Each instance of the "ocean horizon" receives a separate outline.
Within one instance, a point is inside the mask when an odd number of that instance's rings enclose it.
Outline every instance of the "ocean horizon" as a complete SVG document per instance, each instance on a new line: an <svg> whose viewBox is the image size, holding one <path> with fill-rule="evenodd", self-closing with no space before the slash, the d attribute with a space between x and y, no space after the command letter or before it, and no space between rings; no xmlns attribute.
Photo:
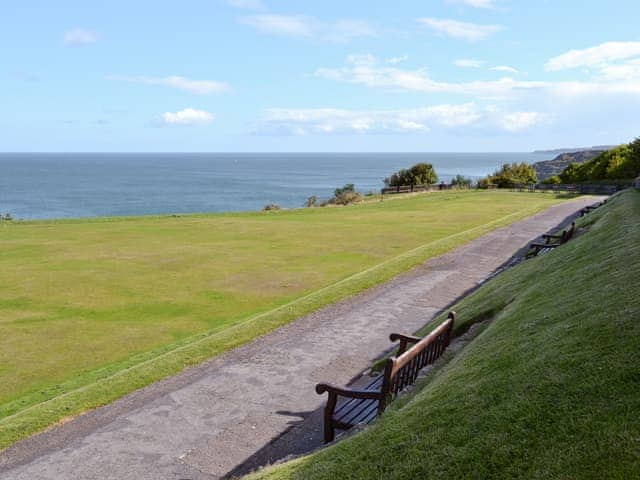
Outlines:
<svg viewBox="0 0 640 480"><path fill-rule="evenodd" d="M266 204L275 203L284 208L302 207L308 197L314 195L320 199L330 198L336 188L352 182L361 193L378 192L384 186L383 179L395 171L422 161L432 163L441 181L447 182L458 174L475 179L485 176L506 162L534 162L549 159L549 154L544 152L512 152L444 153L431 152L427 153L0 153L0 212L23 220L115 216L248 211L261 210Z"/></svg>

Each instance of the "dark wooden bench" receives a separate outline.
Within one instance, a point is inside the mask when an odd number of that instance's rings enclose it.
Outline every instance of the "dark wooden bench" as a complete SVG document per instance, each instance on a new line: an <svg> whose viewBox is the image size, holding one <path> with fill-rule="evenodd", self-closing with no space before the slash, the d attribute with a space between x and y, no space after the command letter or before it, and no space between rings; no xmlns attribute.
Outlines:
<svg viewBox="0 0 640 480"><path fill-rule="evenodd" d="M376 377L362 389L354 389L323 383L317 384L315 389L318 394L328 393L328 399L324 412L324 437L325 443L333 441L336 429L347 430L358 424L371 422L384 411L386 407L400 391L415 383L420 371L440 357L449 344L455 319L455 312L450 312L447 320L424 338L400 334L391 334L389 339L393 342L399 341L397 356L392 356L386 360L384 373ZM339 403L339 397L344 398Z"/></svg>
<svg viewBox="0 0 640 480"><path fill-rule="evenodd" d="M571 240L575 232L576 228L575 222L572 222L569 229L563 230L561 234L547 234L541 235L545 242L535 242L529 245L532 251L529 256L536 256L545 254L557 247Z"/></svg>
<svg viewBox="0 0 640 480"><path fill-rule="evenodd" d="M580 212L580 216L582 217L605 204L606 204L607 200L606 199L601 202L591 205L584 207Z"/></svg>

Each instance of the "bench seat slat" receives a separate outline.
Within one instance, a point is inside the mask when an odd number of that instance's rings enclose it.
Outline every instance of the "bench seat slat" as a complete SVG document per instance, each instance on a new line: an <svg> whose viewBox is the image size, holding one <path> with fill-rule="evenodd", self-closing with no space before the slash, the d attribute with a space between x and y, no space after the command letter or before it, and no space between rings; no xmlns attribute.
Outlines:
<svg viewBox="0 0 640 480"><path fill-rule="evenodd" d="M360 423L360 419L367 416L371 411L376 411L378 407L378 401L374 400L361 400L356 407L346 414L334 418L344 424L354 425Z"/></svg>
<svg viewBox="0 0 640 480"><path fill-rule="evenodd" d="M383 374L376 377L364 387L364 390L375 391L380 391L383 380ZM336 409L334 415L343 414L346 409L352 407L362 400L359 399L350 399L340 404Z"/></svg>

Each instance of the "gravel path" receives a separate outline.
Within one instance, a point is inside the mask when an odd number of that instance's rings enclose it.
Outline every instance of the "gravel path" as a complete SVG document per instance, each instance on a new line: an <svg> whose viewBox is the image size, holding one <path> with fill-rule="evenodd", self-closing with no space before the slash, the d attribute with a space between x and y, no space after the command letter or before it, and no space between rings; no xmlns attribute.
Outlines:
<svg viewBox="0 0 640 480"><path fill-rule="evenodd" d="M314 384L320 381L348 383L389 347L388 334L394 331L411 333L429 321L458 298L484 281L529 242L565 221L593 199L577 199L553 207L541 213L485 235L388 282L348 300L324 308L243 346L170 378L133 393L115 402L19 443L0 453L0 479L23 480L66 479L136 479L175 479L210 480L241 472L292 453L308 451L321 443L321 408L324 398L314 394Z"/></svg>

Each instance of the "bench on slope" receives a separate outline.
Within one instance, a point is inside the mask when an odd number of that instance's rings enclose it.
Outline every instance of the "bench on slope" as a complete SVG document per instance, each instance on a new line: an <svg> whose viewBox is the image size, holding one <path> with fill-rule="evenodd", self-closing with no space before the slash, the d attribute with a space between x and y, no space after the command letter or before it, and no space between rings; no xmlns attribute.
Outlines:
<svg viewBox="0 0 640 480"><path fill-rule="evenodd" d="M362 389L351 389L324 383L317 384L315 389L318 394L328 393L328 399L324 412L324 443L333 441L336 429L347 430L358 424L371 422L384 411L387 405L405 388L414 384L421 370L438 359L449 345L452 330L455 320L455 312L450 312L447 320L424 338L394 333L390 335L390 341L400 341L397 356L388 358L385 363L384 373L378 376ZM338 397L344 397L344 401L338 403Z"/></svg>
<svg viewBox="0 0 640 480"><path fill-rule="evenodd" d="M580 216L582 217L589 213L606 204L607 200L606 199L601 202L591 205L584 207L580 212Z"/></svg>
<svg viewBox="0 0 640 480"><path fill-rule="evenodd" d="M557 247L571 240L575 232L576 228L575 222L572 222L570 228L566 230L563 230L561 234L545 234L541 236L545 240L544 243L537 242L530 245L530 247L534 251L528 256L536 256L545 254Z"/></svg>

